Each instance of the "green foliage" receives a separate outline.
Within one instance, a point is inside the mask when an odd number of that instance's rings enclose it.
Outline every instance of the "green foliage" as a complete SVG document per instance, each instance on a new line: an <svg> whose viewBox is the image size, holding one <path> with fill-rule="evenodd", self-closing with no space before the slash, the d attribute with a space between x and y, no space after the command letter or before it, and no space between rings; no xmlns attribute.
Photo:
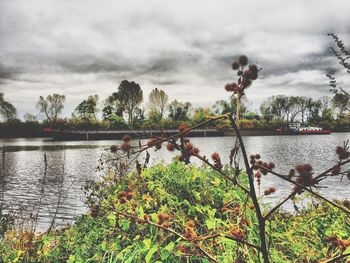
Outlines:
<svg viewBox="0 0 350 263"><path fill-rule="evenodd" d="M80 118L87 119L96 119L96 114L98 110L97 107L97 105L99 97L98 95L90 95L87 99L82 101L75 109L75 111L78 115Z"/></svg>
<svg viewBox="0 0 350 263"><path fill-rule="evenodd" d="M176 100L174 100L168 105L169 117L172 120L177 122L180 121L185 121L189 119L189 115L191 108L191 104L192 103L188 102L183 103Z"/></svg>
<svg viewBox="0 0 350 263"><path fill-rule="evenodd" d="M198 168L175 161L167 166L159 164L138 173L130 173L120 176L110 173L93 185L87 199L90 209L90 213L79 218L75 224L68 229L32 237L32 242L28 246L28 234L8 231L0 244L1 259L6 262L24 261L29 262L187 262L210 262L198 249L198 245L212 255L220 262L258 262L256 250L231 239L233 230L242 230L246 241L258 245L258 223L249 200L245 207L246 196L244 192L232 186L220 177L218 173L206 167ZM271 262L292 262L297 259L301 261L318 262L322 259L330 258L339 254L339 248L332 246L326 238L334 234L345 240L350 239L350 225L349 218L338 210L326 204L314 201L308 206L295 213L278 212L267 225L270 247ZM215 240L203 238L213 234L220 234ZM246 185L246 177L242 174L240 183ZM180 237L185 235L187 239ZM195 242L190 240L197 238Z"/></svg>
<svg viewBox="0 0 350 263"><path fill-rule="evenodd" d="M103 122L105 126L106 129L112 129L110 130L117 129L125 129L128 127L123 118L117 115L113 114L105 118L105 119Z"/></svg>
<svg viewBox="0 0 350 263"><path fill-rule="evenodd" d="M229 101L223 100L216 101L213 107L214 108L214 112L217 114L235 113L236 112L237 104L237 98L233 93L228 100ZM244 97L242 99L241 97L240 111L240 115L245 115L247 111L246 101Z"/></svg>

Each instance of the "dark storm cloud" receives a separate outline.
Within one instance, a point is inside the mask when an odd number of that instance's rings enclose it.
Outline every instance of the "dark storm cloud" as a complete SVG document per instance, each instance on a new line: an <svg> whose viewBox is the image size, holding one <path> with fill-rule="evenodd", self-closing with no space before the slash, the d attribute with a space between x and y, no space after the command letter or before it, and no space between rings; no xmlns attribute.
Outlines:
<svg viewBox="0 0 350 263"><path fill-rule="evenodd" d="M172 99L191 101L196 105L208 106L227 95L222 88L235 75L229 66L238 55L246 54L263 69L258 82L246 93L256 109L268 95L305 93L310 96L319 97L328 94L328 81L324 74L330 73L338 75L344 85L350 83L349 76L343 73L329 49L333 44L327 33L335 32L349 41L350 22L348 18L350 4L341 0L329 1L325 0L303 1L234 1L206 2L197 0L189 1L163 1L158 0L142 1L107 1L1 0L0 7L0 89L18 107L20 114L33 110L37 96L55 92L67 94L66 115L87 95L98 93L102 99L112 93L123 79L134 80L142 85L145 96L154 87L163 88Z"/></svg>

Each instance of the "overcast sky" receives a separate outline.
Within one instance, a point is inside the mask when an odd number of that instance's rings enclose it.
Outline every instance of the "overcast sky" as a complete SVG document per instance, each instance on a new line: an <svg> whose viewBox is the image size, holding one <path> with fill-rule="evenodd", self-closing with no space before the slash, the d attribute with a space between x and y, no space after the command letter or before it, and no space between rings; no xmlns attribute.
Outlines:
<svg viewBox="0 0 350 263"><path fill-rule="evenodd" d="M326 33L337 33L350 48L350 1L344 0L285 1L277 0L233 1L175 0L120 1L54 0L50 1L38 0L0 0L0 92L5 92L5 98L17 107L19 118L26 112L38 113L35 104L39 97L54 93L65 94L67 98L64 115L69 116L75 106L89 95L98 94L102 100L116 90L121 80L126 79L135 81L141 85L146 101L150 90L157 87L166 91L171 99L189 101L195 106L212 106L217 99L227 99L229 94L223 90L226 83L237 78L229 66L238 55L245 54L254 62L263 68L260 76L246 92L252 110L257 109L262 101L269 96L278 94L311 96L315 99L329 94L328 79L324 76L329 72L334 73L339 83L350 89L350 76L339 66L329 50L333 43Z"/></svg>

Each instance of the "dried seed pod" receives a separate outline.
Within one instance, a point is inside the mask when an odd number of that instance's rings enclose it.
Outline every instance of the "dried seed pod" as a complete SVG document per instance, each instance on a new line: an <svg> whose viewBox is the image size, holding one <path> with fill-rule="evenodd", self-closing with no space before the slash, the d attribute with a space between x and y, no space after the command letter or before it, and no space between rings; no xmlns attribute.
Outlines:
<svg viewBox="0 0 350 263"><path fill-rule="evenodd" d="M175 147L176 146L172 143L168 143L167 146L167 150L170 151L174 151Z"/></svg>
<svg viewBox="0 0 350 263"><path fill-rule="evenodd" d="M238 61L241 66L245 66L248 65L248 57L244 55L242 55L239 57L239 61Z"/></svg>
<svg viewBox="0 0 350 263"><path fill-rule="evenodd" d="M238 70L240 66L240 64L236 61L232 63L231 66L233 70Z"/></svg>

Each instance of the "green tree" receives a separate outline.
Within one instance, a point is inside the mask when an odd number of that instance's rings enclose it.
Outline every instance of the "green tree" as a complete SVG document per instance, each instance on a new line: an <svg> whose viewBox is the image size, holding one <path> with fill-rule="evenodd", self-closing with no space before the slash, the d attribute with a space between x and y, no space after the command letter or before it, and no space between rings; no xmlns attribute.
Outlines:
<svg viewBox="0 0 350 263"><path fill-rule="evenodd" d="M99 98L98 95L90 95L87 99L82 101L75 109L75 113L77 113L80 118L89 119L94 118L92 119L96 119L96 114L98 111L97 105L98 103Z"/></svg>
<svg viewBox="0 0 350 263"><path fill-rule="evenodd" d="M108 118L109 116L114 115L121 117L123 117L124 107L122 104L120 96L120 93L116 92L113 93L107 98L104 103L104 107L102 110L102 115L104 119Z"/></svg>
<svg viewBox="0 0 350 263"><path fill-rule="evenodd" d="M39 97L39 100L36 105L40 112L40 113L44 113L48 121L51 125L51 126L55 128L58 117L58 116L62 111L64 107L65 95L54 94L52 95L48 95L46 99L42 96Z"/></svg>
<svg viewBox="0 0 350 263"><path fill-rule="evenodd" d="M335 93L332 101L333 103L334 108L338 109L339 113L339 117L342 117L344 113L350 109L350 95L344 91L345 92L339 92Z"/></svg>
<svg viewBox="0 0 350 263"><path fill-rule="evenodd" d="M154 89L153 89L149 95L149 106L150 110L155 112L159 114L160 118L162 118L168 101L168 96L163 90L159 90L156 88Z"/></svg>
<svg viewBox="0 0 350 263"><path fill-rule="evenodd" d="M122 116L124 111L125 111L128 116L128 123L131 124L134 119L136 114L136 110L143 100L143 92L139 84L135 83L134 81L130 82L126 80L123 80L118 87L118 91L114 93L107 99L108 105L104 109L104 114L107 114L113 112L118 116Z"/></svg>
<svg viewBox="0 0 350 263"><path fill-rule="evenodd" d="M205 108L199 107L194 110L194 113L192 119L193 124L197 124L202 122L206 120L209 117L207 116L212 116L214 115L209 108Z"/></svg>
<svg viewBox="0 0 350 263"><path fill-rule="evenodd" d="M315 123L315 124L319 123L321 119L322 109L322 101L320 100L311 100L309 104L308 105L308 113L307 122L310 123Z"/></svg>
<svg viewBox="0 0 350 263"><path fill-rule="evenodd" d="M176 100L174 100L168 105L169 117L171 119L174 121L185 121L189 119L189 115L191 108L191 104L192 103L188 102L183 103Z"/></svg>
<svg viewBox="0 0 350 263"><path fill-rule="evenodd" d="M5 120L6 121L14 120L16 117L17 112L15 106L9 102L4 99L4 94L2 93L0 93L0 116L4 116L3 117Z"/></svg>
<svg viewBox="0 0 350 263"><path fill-rule="evenodd" d="M222 100L216 101L213 107L214 108L214 112L217 114L235 113L236 112L237 104L237 96L236 96L233 94L232 94L227 102L227 100ZM240 106L240 115L244 115L247 111L246 102L248 101L244 98L246 97L241 97Z"/></svg>

